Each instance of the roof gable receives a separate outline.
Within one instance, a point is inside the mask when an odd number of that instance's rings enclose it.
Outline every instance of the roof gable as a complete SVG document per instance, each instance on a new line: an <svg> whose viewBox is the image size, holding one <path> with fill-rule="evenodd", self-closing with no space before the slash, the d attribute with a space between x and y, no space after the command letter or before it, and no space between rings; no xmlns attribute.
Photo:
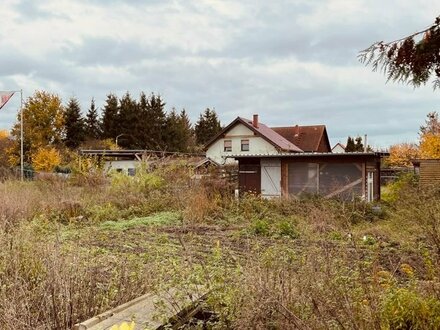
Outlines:
<svg viewBox="0 0 440 330"><path fill-rule="evenodd" d="M205 146L205 150L207 148L221 137L228 131L236 125L240 123L242 124L254 132L256 135L261 137L268 142L278 149L283 151L298 152L303 152L300 148L267 126L261 123L258 124L258 127L254 127L251 120L240 117L238 117L233 121L220 132L209 142Z"/></svg>

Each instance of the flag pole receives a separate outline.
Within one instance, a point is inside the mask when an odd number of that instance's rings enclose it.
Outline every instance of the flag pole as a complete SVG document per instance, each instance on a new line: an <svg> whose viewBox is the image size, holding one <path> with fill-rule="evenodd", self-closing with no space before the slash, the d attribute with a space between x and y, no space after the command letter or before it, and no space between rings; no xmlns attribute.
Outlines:
<svg viewBox="0 0 440 330"><path fill-rule="evenodd" d="M24 179L24 143L23 138L24 140L23 125L23 89L21 89L20 92L20 127L21 125L20 132L20 157L21 177L21 181L25 180Z"/></svg>

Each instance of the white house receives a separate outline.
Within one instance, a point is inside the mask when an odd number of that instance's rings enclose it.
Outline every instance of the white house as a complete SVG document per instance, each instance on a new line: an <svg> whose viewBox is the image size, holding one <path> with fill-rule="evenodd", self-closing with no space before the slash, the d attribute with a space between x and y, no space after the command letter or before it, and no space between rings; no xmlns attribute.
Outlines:
<svg viewBox="0 0 440 330"><path fill-rule="evenodd" d="M345 151L345 146L338 142L338 143L333 146L332 151L334 153L344 153Z"/></svg>
<svg viewBox="0 0 440 330"><path fill-rule="evenodd" d="M281 152L302 152L302 150L282 136L270 128L258 121L258 115L254 115L252 121L244 118L238 117L226 127L205 146L206 150L206 156L219 164L232 163L236 161L229 157L234 154L256 154L275 155Z"/></svg>
<svg viewBox="0 0 440 330"><path fill-rule="evenodd" d="M330 152L330 146L325 125L273 127L269 127L259 121L258 115L254 115L252 120L238 117L227 126L205 146L206 152L206 156L220 164L235 162L231 155L276 155L280 153L317 152Z"/></svg>

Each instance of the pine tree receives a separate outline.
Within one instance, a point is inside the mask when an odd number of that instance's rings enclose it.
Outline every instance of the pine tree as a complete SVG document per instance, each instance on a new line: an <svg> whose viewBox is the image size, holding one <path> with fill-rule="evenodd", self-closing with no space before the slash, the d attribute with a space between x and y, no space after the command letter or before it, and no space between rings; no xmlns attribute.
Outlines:
<svg viewBox="0 0 440 330"><path fill-rule="evenodd" d="M141 149L149 149L149 131L152 126L148 116L149 116L148 108L149 106L149 101L147 97L144 92L141 92L139 102L138 100L139 122L140 130L138 133L138 139Z"/></svg>
<svg viewBox="0 0 440 330"><path fill-rule="evenodd" d="M196 142L200 145L204 145L208 142L217 134L221 131L221 125L219 120L215 111L208 108L202 113L204 114L200 114L199 119L195 125L195 129Z"/></svg>
<svg viewBox="0 0 440 330"><path fill-rule="evenodd" d="M64 143L68 148L73 149L77 148L85 139L85 124L84 119L81 115L81 111L79 103L77 99L72 97L69 101L65 109L65 132Z"/></svg>
<svg viewBox="0 0 440 330"><path fill-rule="evenodd" d="M348 136L346 145L345 152L352 152L356 151L356 148L354 140L351 136Z"/></svg>
<svg viewBox="0 0 440 330"><path fill-rule="evenodd" d="M85 124L86 138L91 139L99 139L102 133L101 130L101 125L98 116L98 112L96 107L94 98L92 98L90 107L86 115Z"/></svg>
<svg viewBox="0 0 440 330"><path fill-rule="evenodd" d="M166 115L164 110L165 104L160 96L152 94L149 98L147 103L146 112L146 119L148 123L148 136L146 141L145 141L148 149L159 150L164 150L166 146L165 138L163 132L165 128L166 122Z"/></svg>
<svg viewBox="0 0 440 330"><path fill-rule="evenodd" d="M140 132L142 128L140 125L139 119L140 119L137 102L132 98L128 91L120 100L119 105L118 119L119 123L119 132L120 138L118 144L123 147L129 149L133 149L140 148L140 141L141 139Z"/></svg>
<svg viewBox="0 0 440 330"><path fill-rule="evenodd" d="M185 109L183 109L180 114L180 116L179 121L181 126L182 132L182 141L184 141L185 148L181 151L185 151L189 152L193 150L195 146L195 141L194 130L192 126L191 122L187 114Z"/></svg>
<svg viewBox="0 0 440 330"><path fill-rule="evenodd" d="M166 144L166 149L170 151L185 152L190 150L192 142L192 131L191 124L185 110L182 110L180 114L177 114L176 110L173 108L171 112L167 115L166 122L166 127L164 133L164 137Z"/></svg>
<svg viewBox="0 0 440 330"><path fill-rule="evenodd" d="M359 136L357 138L356 136L355 143L355 151L358 152L363 152L364 150L364 146L362 142L362 138L363 137Z"/></svg>
<svg viewBox="0 0 440 330"><path fill-rule="evenodd" d="M102 121L102 138L108 138L115 139L118 134L120 134L119 129L118 115L119 111L118 101L117 97L113 94L109 94L107 97L105 105L104 105Z"/></svg>

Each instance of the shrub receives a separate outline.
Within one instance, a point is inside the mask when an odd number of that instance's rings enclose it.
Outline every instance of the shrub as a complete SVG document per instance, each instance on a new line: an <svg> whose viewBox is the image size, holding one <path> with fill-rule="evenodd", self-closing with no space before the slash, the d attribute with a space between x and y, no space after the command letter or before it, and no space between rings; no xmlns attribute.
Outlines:
<svg viewBox="0 0 440 330"><path fill-rule="evenodd" d="M385 329L394 329L398 330L409 329L419 330L440 329L440 300L433 298L427 298L423 297L418 293L406 288L401 288L399 289L391 290L389 294L385 297L382 308L382 327Z"/></svg>
<svg viewBox="0 0 440 330"><path fill-rule="evenodd" d="M270 232L270 226L268 221L258 219L252 223L251 228L251 232L256 235L261 236L269 236Z"/></svg>
<svg viewBox="0 0 440 330"><path fill-rule="evenodd" d="M299 238L299 233L296 229L294 225L290 222L286 220L285 220L278 223L278 235L282 237L288 237L294 239Z"/></svg>

